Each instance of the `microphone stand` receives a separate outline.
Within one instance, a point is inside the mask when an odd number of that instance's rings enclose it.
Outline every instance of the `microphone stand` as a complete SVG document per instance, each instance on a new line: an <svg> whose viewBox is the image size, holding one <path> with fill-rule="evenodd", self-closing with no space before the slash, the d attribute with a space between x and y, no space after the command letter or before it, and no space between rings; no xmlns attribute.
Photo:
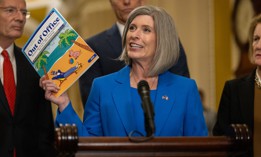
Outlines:
<svg viewBox="0 0 261 157"><path fill-rule="evenodd" d="M130 141L135 142L144 142L154 138L155 127L154 122L154 111L152 103L150 97L150 89L147 81L143 80L142 80L138 83L137 88L138 86L138 91L140 95L142 102L142 106L144 113L144 120L146 133L146 137L142 137L135 138L131 136L135 133L139 133L138 134L142 135L140 132L136 131L135 130L130 133L129 136Z"/></svg>

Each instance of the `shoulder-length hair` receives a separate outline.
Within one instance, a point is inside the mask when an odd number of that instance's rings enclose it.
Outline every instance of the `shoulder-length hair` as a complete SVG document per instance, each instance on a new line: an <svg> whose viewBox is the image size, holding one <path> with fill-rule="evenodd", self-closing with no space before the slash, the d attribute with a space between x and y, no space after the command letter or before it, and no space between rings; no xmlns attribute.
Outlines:
<svg viewBox="0 0 261 157"><path fill-rule="evenodd" d="M126 48L126 37L131 23L137 16L142 15L148 15L152 17L154 21L154 26L156 34L156 46L155 55L152 61L152 63L149 69L148 76L155 76L160 74L172 67L177 61L179 57L179 41L178 34L177 34L174 22L171 16L163 9L158 7L152 6L142 6L135 9L130 13L124 28L122 44L123 46L123 51L120 57L120 60L125 61L126 65L131 65L132 63L132 59L128 57L128 54Z"/></svg>
<svg viewBox="0 0 261 157"><path fill-rule="evenodd" d="M253 63L254 64L253 55L254 51L253 53L253 47L252 45L254 41L254 33L255 29L258 24L261 24L261 14L258 15L253 18L249 28L249 58L252 64Z"/></svg>

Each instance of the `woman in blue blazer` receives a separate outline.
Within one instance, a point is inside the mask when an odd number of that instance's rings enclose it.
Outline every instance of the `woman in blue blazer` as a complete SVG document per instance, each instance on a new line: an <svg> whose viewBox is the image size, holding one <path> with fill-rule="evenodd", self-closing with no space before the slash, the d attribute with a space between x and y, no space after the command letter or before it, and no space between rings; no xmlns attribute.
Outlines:
<svg viewBox="0 0 261 157"><path fill-rule="evenodd" d="M124 49L119 59L126 62L126 67L117 72L94 79L91 91L85 106L84 121L83 123L73 109L68 96L66 93L57 98L53 96L53 92L59 90L52 82L51 80L47 80L43 77L40 81L41 86L46 90L46 98L59 106L59 110L56 120L56 124L63 124L67 123L71 124L75 123L78 128L78 132L80 136L127 136L135 132L142 136L146 134L144 114L141 99L137 90L137 84L142 80L146 80L150 89L150 97L154 110L155 136L207 136L207 130L203 114L202 105L196 84L194 80L168 72L168 69L174 65L178 59L179 55L179 42L177 33L171 16L164 10L160 8L151 6L141 6L132 11L127 21L123 36L123 45Z"/></svg>

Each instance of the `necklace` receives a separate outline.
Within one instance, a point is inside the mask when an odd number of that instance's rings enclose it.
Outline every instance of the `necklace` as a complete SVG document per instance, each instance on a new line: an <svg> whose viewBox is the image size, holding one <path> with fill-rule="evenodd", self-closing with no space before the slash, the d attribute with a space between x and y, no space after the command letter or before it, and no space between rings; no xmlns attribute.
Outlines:
<svg viewBox="0 0 261 157"><path fill-rule="evenodd" d="M261 89L261 81L257 72L256 70L255 80L255 84L256 83L258 88Z"/></svg>
<svg viewBox="0 0 261 157"><path fill-rule="evenodd" d="M153 89L155 83L157 79L157 77L154 77L150 86L150 89ZM131 75L129 76L133 76L134 81L136 84L137 86L138 82L136 78L136 76L133 71L132 73L131 71ZM145 80L146 80L146 79L145 78Z"/></svg>

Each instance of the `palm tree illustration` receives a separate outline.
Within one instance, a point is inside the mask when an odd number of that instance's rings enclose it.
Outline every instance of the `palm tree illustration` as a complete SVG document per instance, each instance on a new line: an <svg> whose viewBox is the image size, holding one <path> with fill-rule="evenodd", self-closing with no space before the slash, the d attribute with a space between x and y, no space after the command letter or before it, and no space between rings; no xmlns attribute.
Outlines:
<svg viewBox="0 0 261 157"><path fill-rule="evenodd" d="M78 42L75 40L77 36L76 32L75 31L71 29L67 29L65 32L60 34L59 36L60 40L59 39L59 44L60 48L62 46L69 46L73 44L73 43L82 48L89 51L93 52L93 50L86 44L82 44Z"/></svg>
<svg viewBox="0 0 261 157"><path fill-rule="evenodd" d="M36 63L35 64L36 67L39 71L41 67L42 68L44 72L44 73L46 76L48 80L49 78L47 74L47 72L45 66L47 64L47 60L48 58L47 54L49 54L49 52L48 51L44 51L43 54L42 52L38 59Z"/></svg>

